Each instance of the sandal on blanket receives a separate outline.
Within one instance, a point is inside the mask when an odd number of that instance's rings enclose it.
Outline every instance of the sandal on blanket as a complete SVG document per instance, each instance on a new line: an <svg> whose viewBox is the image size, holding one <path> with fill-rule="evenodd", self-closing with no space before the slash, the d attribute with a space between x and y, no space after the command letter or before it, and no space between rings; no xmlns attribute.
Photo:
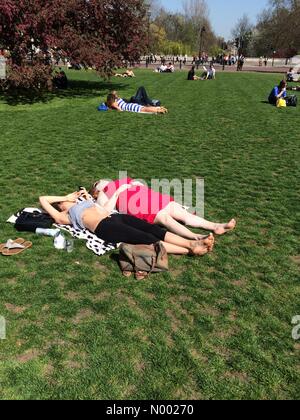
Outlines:
<svg viewBox="0 0 300 420"><path fill-rule="evenodd" d="M16 241L9 239L5 244L1 244L0 247L0 252L5 256L12 256L17 255L32 247L32 243L28 241L26 241L22 238L18 238Z"/></svg>

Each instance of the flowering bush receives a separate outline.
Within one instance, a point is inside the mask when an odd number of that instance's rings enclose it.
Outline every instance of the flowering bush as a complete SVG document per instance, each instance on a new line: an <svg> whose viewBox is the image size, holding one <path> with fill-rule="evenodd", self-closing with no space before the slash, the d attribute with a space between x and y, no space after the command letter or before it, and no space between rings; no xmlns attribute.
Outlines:
<svg viewBox="0 0 300 420"><path fill-rule="evenodd" d="M147 24L147 8L144 0L49 0L0 0L0 46L8 51L10 56L10 66L8 80L6 84L13 88L18 87L39 89L44 88L49 88L53 63L61 59L69 59L72 63L95 68L102 74L111 75L115 67L121 66L124 60L133 61L139 58L145 47Z"/></svg>

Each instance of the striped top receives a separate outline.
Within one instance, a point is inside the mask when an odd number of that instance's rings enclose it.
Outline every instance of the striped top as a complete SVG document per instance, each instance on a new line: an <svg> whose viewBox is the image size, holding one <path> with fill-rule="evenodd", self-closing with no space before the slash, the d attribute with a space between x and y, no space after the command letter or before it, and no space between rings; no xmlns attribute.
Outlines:
<svg viewBox="0 0 300 420"><path fill-rule="evenodd" d="M132 103L126 103L123 99L119 99L117 102L118 105L122 111L133 112L138 113L142 112L142 108L144 108L140 105Z"/></svg>

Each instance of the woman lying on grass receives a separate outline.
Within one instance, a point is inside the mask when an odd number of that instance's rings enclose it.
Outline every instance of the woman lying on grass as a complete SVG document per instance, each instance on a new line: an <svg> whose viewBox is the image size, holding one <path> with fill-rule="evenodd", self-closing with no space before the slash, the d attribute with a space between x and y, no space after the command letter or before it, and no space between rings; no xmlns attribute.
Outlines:
<svg viewBox="0 0 300 420"><path fill-rule="evenodd" d="M106 105L112 110L116 110L120 112L146 113L159 114L165 114L169 111L167 109L163 107L143 106L133 103L127 103L122 99L117 97L113 94L109 94L107 98L107 100Z"/></svg>
<svg viewBox="0 0 300 420"><path fill-rule="evenodd" d="M133 71L131 70L127 70L123 73L117 73L114 75L115 77L126 78L134 78L136 77Z"/></svg>
<svg viewBox="0 0 300 420"><path fill-rule="evenodd" d="M99 205L88 199L88 195L86 191L84 192L78 192L65 196L60 197L52 196L46 196L40 197L40 203L43 209L54 219L57 224L70 225L78 229L87 229L106 242L115 244L124 243L135 245L150 245L162 241L168 254L202 256L213 250L214 244L214 239L213 235L199 241L192 241L173 234L158 226L154 226L144 221L129 215L111 214L116 200L116 195L103 206ZM132 186L124 184L118 191L117 196ZM84 197L86 200L78 204L75 203L80 197Z"/></svg>
<svg viewBox="0 0 300 420"><path fill-rule="evenodd" d="M288 86L287 89L289 91L300 91L300 85L296 86Z"/></svg>
<svg viewBox="0 0 300 420"><path fill-rule="evenodd" d="M182 237L193 240L203 239L203 236L197 235L187 228L186 226L212 231L215 235L222 235L236 228L236 221L233 219L228 223L221 224L217 223L213 223L190 213L184 208L180 204L176 203L173 197L156 192L143 184L129 178L118 180L112 182L104 181L99 181L94 184L90 192L94 199L102 206L109 206L110 211L116 209L121 212L129 215L134 216L151 224L162 225L169 231ZM136 205L137 197L139 201L139 210ZM128 187L123 190L122 187L126 185Z"/></svg>

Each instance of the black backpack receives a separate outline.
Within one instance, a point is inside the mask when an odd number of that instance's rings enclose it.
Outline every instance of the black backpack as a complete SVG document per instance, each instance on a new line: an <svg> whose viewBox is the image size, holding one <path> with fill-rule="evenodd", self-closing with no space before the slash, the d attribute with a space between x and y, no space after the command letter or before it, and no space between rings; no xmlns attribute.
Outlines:
<svg viewBox="0 0 300 420"><path fill-rule="evenodd" d="M295 95L291 96L288 96L286 99L287 106L292 107L297 107L298 101L298 97Z"/></svg>
<svg viewBox="0 0 300 420"><path fill-rule="evenodd" d="M16 230L20 232L30 232L35 233L36 229L39 228L49 229L53 225L54 221L48 214L37 212L31 213L24 211L23 210L17 219L15 225Z"/></svg>

